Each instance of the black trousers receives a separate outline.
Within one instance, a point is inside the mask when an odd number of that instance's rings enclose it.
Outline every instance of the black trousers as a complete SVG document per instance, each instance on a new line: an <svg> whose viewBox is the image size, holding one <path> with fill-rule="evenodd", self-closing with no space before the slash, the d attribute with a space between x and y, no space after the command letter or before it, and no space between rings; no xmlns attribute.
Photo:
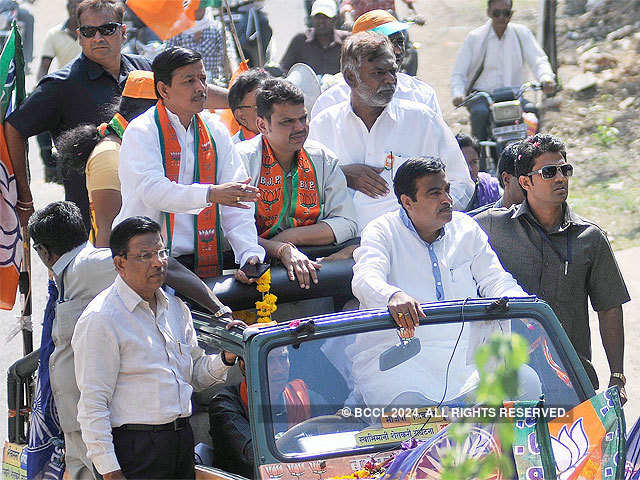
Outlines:
<svg viewBox="0 0 640 480"><path fill-rule="evenodd" d="M184 429L176 431L134 431L117 428L112 430L115 452L124 476L128 479L195 479L194 444L193 432L188 422Z"/></svg>

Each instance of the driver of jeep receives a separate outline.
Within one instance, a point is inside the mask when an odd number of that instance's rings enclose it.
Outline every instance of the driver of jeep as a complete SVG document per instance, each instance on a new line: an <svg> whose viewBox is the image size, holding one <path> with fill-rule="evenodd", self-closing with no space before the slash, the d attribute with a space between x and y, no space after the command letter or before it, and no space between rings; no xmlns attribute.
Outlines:
<svg viewBox="0 0 640 480"><path fill-rule="evenodd" d="M248 478L253 476L254 463L252 441L249 419L248 394L246 378L246 369L244 360L240 357L238 361L244 380L238 385L226 387L213 397L209 408L210 432L213 442L215 465ZM325 414L327 402L322 396L308 388L307 384L301 379L290 380L290 365L288 347L277 347L270 351L267 358L271 414L274 436L278 438L292 427L310 418Z"/></svg>
<svg viewBox="0 0 640 480"><path fill-rule="evenodd" d="M362 232L361 246L354 251L355 266L351 289L360 302L360 309L387 307L403 338L417 337L421 343L421 353L389 369L380 369L381 355L399 342L395 331L376 331L357 335L354 343L345 348L347 356L353 360L352 372L356 395L369 407L399 406L414 407L464 402L467 393L476 388L479 377L473 360L475 349L497 329L510 334L510 322L463 322L420 326L420 319L425 315L419 303L483 297L521 297L527 295L510 274L503 269L484 232L465 214L454 211L444 164L438 158L410 158L398 170L394 179L394 191L402 209L385 214L370 222ZM527 398L537 398L540 392L540 383L534 371L525 366L521 371L521 390Z"/></svg>

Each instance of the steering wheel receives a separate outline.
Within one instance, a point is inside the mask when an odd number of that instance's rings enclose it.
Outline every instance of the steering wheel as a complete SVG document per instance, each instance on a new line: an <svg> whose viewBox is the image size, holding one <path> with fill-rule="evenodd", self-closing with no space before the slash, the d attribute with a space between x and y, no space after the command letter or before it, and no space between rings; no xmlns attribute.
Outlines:
<svg viewBox="0 0 640 480"><path fill-rule="evenodd" d="M353 424L353 417L348 418L338 415L324 415L313 417L295 425L282 434L276 441L277 448L283 453L295 453L300 438L307 436L319 435L323 433L340 433L359 430L359 428Z"/></svg>

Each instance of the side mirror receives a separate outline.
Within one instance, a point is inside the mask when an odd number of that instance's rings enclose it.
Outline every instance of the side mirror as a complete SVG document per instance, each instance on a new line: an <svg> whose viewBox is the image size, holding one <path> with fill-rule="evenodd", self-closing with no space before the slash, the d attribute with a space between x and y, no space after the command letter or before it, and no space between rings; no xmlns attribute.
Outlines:
<svg viewBox="0 0 640 480"><path fill-rule="evenodd" d="M419 354L421 350L421 344L418 337L412 337L411 339L405 340L401 340L401 342L389 348L380 354L379 359L379 367L380 371L387 371L405 362Z"/></svg>

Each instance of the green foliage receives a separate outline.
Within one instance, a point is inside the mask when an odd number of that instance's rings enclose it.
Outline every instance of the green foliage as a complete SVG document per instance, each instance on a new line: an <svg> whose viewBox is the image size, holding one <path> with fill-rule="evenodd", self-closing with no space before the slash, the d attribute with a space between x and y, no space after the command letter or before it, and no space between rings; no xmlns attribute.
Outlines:
<svg viewBox="0 0 640 480"><path fill-rule="evenodd" d="M607 117L604 124L598 125L596 129L597 130L592 136L596 141L597 143L606 148L609 148L619 140L620 133L618 129L612 125L614 120L610 117Z"/></svg>
<svg viewBox="0 0 640 480"><path fill-rule="evenodd" d="M516 334L508 335L494 334L486 344L477 349L475 360L480 376L480 381L476 394L476 402L489 406L501 407L505 399L517 398L518 393L518 369L528 361L528 345L524 338ZM442 456L442 480L476 479L481 480L490 478L498 471L507 479L513 474L511 461L508 455L492 454L482 458L465 458L463 445L473 426L473 424L462 421L450 426L449 436L455 445ZM496 426L503 452L511 451L514 436L513 425L508 422L500 422Z"/></svg>

